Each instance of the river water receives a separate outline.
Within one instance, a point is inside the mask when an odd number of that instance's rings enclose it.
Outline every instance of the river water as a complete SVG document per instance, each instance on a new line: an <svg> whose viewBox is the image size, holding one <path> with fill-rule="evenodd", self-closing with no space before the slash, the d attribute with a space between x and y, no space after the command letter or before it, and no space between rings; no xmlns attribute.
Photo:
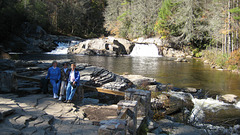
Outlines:
<svg viewBox="0 0 240 135"><path fill-rule="evenodd" d="M240 75L226 71L220 71L210 68L209 65L205 65L199 60L193 59L186 63L184 62L179 62L171 61L167 58L163 57L131 57L127 56L123 57L115 57L93 56L71 55L35 54L29 55L19 55L19 59L32 60L48 60L71 59L74 61L81 63L88 63L92 65L97 66L103 67L115 73L120 74L126 73L131 74L143 75L143 76L155 78L159 82L165 84L169 83L174 85L174 87L182 88L185 87L192 87L205 90L210 94L215 95L230 94L234 94L240 97Z"/></svg>

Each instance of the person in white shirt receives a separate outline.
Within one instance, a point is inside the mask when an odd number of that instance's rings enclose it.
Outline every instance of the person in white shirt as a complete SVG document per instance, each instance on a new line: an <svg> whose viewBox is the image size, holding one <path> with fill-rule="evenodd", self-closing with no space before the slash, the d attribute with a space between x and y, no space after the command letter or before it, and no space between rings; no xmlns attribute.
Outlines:
<svg viewBox="0 0 240 135"><path fill-rule="evenodd" d="M72 63L71 66L71 70L69 74L68 85L67 84L66 95L66 101L64 102L71 103L76 90L80 83L80 73L74 68L76 68L76 64L74 63Z"/></svg>

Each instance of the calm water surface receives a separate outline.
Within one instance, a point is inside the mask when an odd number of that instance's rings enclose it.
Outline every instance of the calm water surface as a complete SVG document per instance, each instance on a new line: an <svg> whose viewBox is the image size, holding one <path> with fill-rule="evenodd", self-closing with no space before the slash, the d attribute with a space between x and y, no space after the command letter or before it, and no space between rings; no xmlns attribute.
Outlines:
<svg viewBox="0 0 240 135"><path fill-rule="evenodd" d="M226 71L219 71L212 69L207 65L205 65L201 62L197 60L192 60L187 63L176 62L167 60L166 58L156 57L114 57L92 56L65 55L55 55L41 54L39 55L20 55L18 59L33 60L41 60L39 59L46 60L71 59L77 62L82 63L88 63L95 66L100 66L105 68L115 73L120 74L126 73L133 74L141 75L154 78L161 83L170 83L179 88L186 87L193 87L206 90L213 94L234 94L240 97L240 75Z"/></svg>

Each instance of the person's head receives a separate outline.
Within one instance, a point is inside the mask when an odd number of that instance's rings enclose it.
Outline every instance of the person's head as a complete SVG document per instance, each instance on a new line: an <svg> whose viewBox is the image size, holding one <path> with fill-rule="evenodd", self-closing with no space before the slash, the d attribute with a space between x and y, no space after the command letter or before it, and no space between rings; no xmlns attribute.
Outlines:
<svg viewBox="0 0 240 135"><path fill-rule="evenodd" d="M71 69L74 70L75 70L76 66L76 63L72 62L74 63L71 63Z"/></svg>
<svg viewBox="0 0 240 135"><path fill-rule="evenodd" d="M68 68L68 63L64 63L63 66L64 68Z"/></svg>
<svg viewBox="0 0 240 135"><path fill-rule="evenodd" d="M53 67L57 67L57 61L53 61L52 64Z"/></svg>

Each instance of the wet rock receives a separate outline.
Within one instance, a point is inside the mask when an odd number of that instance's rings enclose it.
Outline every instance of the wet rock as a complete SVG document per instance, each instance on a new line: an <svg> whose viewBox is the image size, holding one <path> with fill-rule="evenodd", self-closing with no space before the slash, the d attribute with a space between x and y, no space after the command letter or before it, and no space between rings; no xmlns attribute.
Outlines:
<svg viewBox="0 0 240 135"><path fill-rule="evenodd" d="M187 59L182 58L178 58L174 61L179 62L188 62Z"/></svg>
<svg viewBox="0 0 240 135"><path fill-rule="evenodd" d="M146 86L151 84L155 84L156 82L156 80L152 78L145 77L140 75L122 75L123 77L129 79L134 85L139 86Z"/></svg>
<svg viewBox="0 0 240 135"><path fill-rule="evenodd" d="M194 127L190 126L175 122L172 121L167 119L163 119L159 121L158 120L159 125L162 129L164 131L170 133L174 135L191 135L189 134L194 135L207 135L207 134L204 130L198 129Z"/></svg>
<svg viewBox="0 0 240 135"><path fill-rule="evenodd" d="M197 93L199 91L195 88L194 88L186 87L188 88L184 88L183 91L189 93Z"/></svg>
<svg viewBox="0 0 240 135"><path fill-rule="evenodd" d="M223 95L218 99L227 103L236 103L237 102L237 98L239 98L235 95L231 94L227 94Z"/></svg>

